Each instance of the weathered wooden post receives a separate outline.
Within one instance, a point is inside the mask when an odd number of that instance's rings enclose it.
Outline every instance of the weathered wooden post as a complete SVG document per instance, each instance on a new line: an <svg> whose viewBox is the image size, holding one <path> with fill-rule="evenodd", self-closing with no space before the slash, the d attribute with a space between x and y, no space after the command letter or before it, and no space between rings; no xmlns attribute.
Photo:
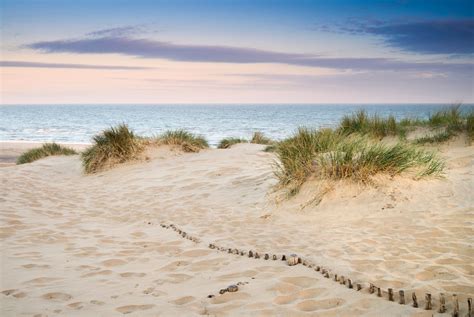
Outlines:
<svg viewBox="0 0 474 317"><path fill-rule="evenodd" d="M251 258L253 257L253 252L251 249L248 254L248 257Z"/></svg>
<svg viewBox="0 0 474 317"><path fill-rule="evenodd" d="M257 259L261 258L259 257L261 256L257 253L259 252L255 252L254 258Z"/></svg>
<svg viewBox="0 0 474 317"><path fill-rule="evenodd" d="M468 304L468 317L472 317L472 298L468 298L467 300Z"/></svg>
<svg viewBox="0 0 474 317"><path fill-rule="evenodd" d="M455 317L459 317L459 306L458 299L456 294L453 294L452 298L453 302L453 312L452 316Z"/></svg>
<svg viewBox="0 0 474 317"><path fill-rule="evenodd" d="M272 259L273 257L273 260L277 260L278 256L277 258L277 255L273 255Z"/></svg>
<svg viewBox="0 0 474 317"><path fill-rule="evenodd" d="M362 289L362 285L359 283L357 283L356 286L357 291L360 291Z"/></svg>
<svg viewBox="0 0 474 317"><path fill-rule="evenodd" d="M432 308L431 298L431 294L427 293L425 295L425 310L431 310Z"/></svg>
<svg viewBox="0 0 474 317"><path fill-rule="evenodd" d="M269 254L265 254L264 257L265 260L269 260L270 256L269 258Z"/></svg>
<svg viewBox="0 0 474 317"><path fill-rule="evenodd" d="M405 295L403 290L399 290L399 304L404 305L405 303Z"/></svg>
<svg viewBox="0 0 474 317"><path fill-rule="evenodd" d="M440 293L439 300L440 304L438 312L440 313L444 313L446 312L445 299L444 294L442 293Z"/></svg>
<svg viewBox="0 0 474 317"><path fill-rule="evenodd" d="M415 292L412 293L413 307L417 308L418 306L417 298Z"/></svg>
<svg viewBox="0 0 474 317"><path fill-rule="evenodd" d="M334 281L338 281L338 276L336 273L334 276Z"/></svg>
<svg viewBox="0 0 474 317"><path fill-rule="evenodd" d="M388 288L388 300L390 301L394 301L393 294L393 290L392 288Z"/></svg>
<svg viewBox="0 0 474 317"><path fill-rule="evenodd" d="M347 285L349 289L352 289L353 287L351 279L349 279L347 280L348 284Z"/></svg>
<svg viewBox="0 0 474 317"><path fill-rule="evenodd" d="M379 287L377 287L377 295L378 297L382 297L382 295L381 288Z"/></svg>
<svg viewBox="0 0 474 317"><path fill-rule="evenodd" d="M371 282L369 288L369 293L372 294L375 292L375 287Z"/></svg>

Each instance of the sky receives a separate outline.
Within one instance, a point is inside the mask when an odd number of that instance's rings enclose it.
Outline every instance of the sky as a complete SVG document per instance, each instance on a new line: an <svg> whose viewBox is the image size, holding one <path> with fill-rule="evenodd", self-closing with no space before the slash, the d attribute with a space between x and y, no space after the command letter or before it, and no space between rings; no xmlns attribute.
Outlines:
<svg viewBox="0 0 474 317"><path fill-rule="evenodd" d="M474 2L461 0L383 0L271 1L149 0L0 0L1 51L0 62L0 103L6 104L209 103L474 103Z"/></svg>

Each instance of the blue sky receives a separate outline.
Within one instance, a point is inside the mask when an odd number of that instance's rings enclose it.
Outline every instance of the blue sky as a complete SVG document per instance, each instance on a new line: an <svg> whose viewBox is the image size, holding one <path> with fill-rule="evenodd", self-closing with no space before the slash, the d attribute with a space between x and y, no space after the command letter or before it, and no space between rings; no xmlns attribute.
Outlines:
<svg viewBox="0 0 474 317"><path fill-rule="evenodd" d="M472 1L413 1L407 0L359 1L81 1L2 0L1 4L2 26L2 103L21 103L174 102L178 103L263 102L333 103L342 102L364 103L371 102L473 102L474 7Z"/></svg>

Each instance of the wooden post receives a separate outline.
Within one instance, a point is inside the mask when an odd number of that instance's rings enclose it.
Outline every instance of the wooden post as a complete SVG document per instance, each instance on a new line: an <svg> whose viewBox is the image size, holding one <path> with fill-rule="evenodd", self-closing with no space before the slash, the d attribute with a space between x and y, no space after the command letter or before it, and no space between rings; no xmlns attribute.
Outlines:
<svg viewBox="0 0 474 317"><path fill-rule="evenodd" d="M375 292L375 287L371 282L369 288L369 293L372 294Z"/></svg>
<svg viewBox="0 0 474 317"><path fill-rule="evenodd" d="M255 252L255 257L254 255L255 259L259 259L260 258L260 254L259 256L258 252Z"/></svg>
<svg viewBox="0 0 474 317"><path fill-rule="evenodd" d="M338 277L336 273L334 276L334 281L338 281Z"/></svg>
<svg viewBox="0 0 474 317"><path fill-rule="evenodd" d="M468 298L467 300L468 304L468 317L472 317L472 298Z"/></svg>
<svg viewBox="0 0 474 317"><path fill-rule="evenodd" d="M443 292L442 294L441 292L439 298L440 304L438 312L440 313L444 313L446 312L445 299Z"/></svg>
<svg viewBox="0 0 474 317"><path fill-rule="evenodd" d="M405 297L404 292L403 290L399 290L399 304L404 305L405 303Z"/></svg>
<svg viewBox="0 0 474 317"><path fill-rule="evenodd" d="M377 295L378 297L382 297L382 295L381 288L379 287L377 287Z"/></svg>
<svg viewBox="0 0 474 317"><path fill-rule="evenodd" d="M362 289L362 285L359 283L357 283L356 286L357 291L360 291Z"/></svg>
<svg viewBox="0 0 474 317"><path fill-rule="evenodd" d="M228 248L228 253L232 253L233 252L231 248Z"/></svg>
<svg viewBox="0 0 474 317"><path fill-rule="evenodd" d="M329 278L329 274L327 271L324 276L325 278Z"/></svg>
<svg viewBox="0 0 474 317"><path fill-rule="evenodd" d="M215 247L214 244L209 244L209 248L212 249L216 248Z"/></svg>
<svg viewBox="0 0 474 317"><path fill-rule="evenodd" d="M417 308L418 306L417 298L415 292L412 293L413 307Z"/></svg>
<svg viewBox="0 0 474 317"><path fill-rule="evenodd" d="M341 276L340 280L340 284L345 285L345 277L343 276Z"/></svg>
<svg viewBox="0 0 474 317"><path fill-rule="evenodd" d="M315 268L316 271L320 271L321 267L320 269L320 266L316 266L316 270Z"/></svg>
<svg viewBox="0 0 474 317"><path fill-rule="evenodd" d="M352 289L353 287L351 279L349 279L347 280L348 284L349 285L347 285L349 289Z"/></svg>
<svg viewBox="0 0 474 317"><path fill-rule="evenodd" d="M272 259L275 260L277 260L278 256L277 258L277 255L273 255Z"/></svg>
<svg viewBox="0 0 474 317"><path fill-rule="evenodd" d="M431 298L431 294L427 293L425 295L425 310L431 310L432 308Z"/></svg>
<svg viewBox="0 0 474 317"><path fill-rule="evenodd" d="M284 255L282 255L282 259L280 260L285 261L286 261L286 256Z"/></svg>
<svg viewBox="0 0 474 317"><path fill-rule="evenodd" d="M251 258L253 257L253 252L251 249L248 254L248 257Z"/></svg>
<svg viewBox="0 0 474 317"><path fill-rule="evenodd" d="M459 306L458 299L456 294L453 294L452 298L453 300L453 312L452 316L455 317L459 317Z"/></svg>
<svg viewBox="0 0 474 317"><path fill-rule="evenodd" d="M394 301L393 294L393 290L392 288L388 288L388 300L390 301Z"/></svg>
<svg viewBox="0 0 474 317"><path fill-rule="evenodd" d="M267 254L265 254L264 257L265 260L269 260L269 255Z"/></svg>

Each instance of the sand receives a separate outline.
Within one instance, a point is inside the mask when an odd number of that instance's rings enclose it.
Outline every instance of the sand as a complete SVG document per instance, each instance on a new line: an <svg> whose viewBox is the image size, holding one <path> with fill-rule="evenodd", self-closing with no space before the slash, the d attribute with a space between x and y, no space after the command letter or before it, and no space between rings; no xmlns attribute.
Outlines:
<svg viewBox="0 0 474 317"><path fill-rule="evenodd" d="M342 183L321 185L314 181L307 184L298 196L289 200L281 200L281 191L274 191L276 180L272 171L274 154L262 152L263 146L244 143L225 150L212 149L191 154L165 148L150 151L146 162L129 163L96 175L84 176L78 156L48 158L29 164L0 168L1 190L1 251L0 309L2 316L193 316L201 315L220 316L424 316L437 315L439 291L447 294L448 313L452 310L450 293L459 294L462 316L467 314L466 298L474 294L474 203L473 199L474 147L455 140L439 149L447 161L446 178L414 181L411 177L379 178L372 187ZM330 271L332 278L326 279L321 273L302 265L288 266L285 262L250 258L210 249L209 244L279 255L293 253ZM428 311L411 307L411 291L416 291L421 307L424 307L424 292L432 292L434 310ZM368 283L373 283L386 291L389 286L395 290L395 302L368 293ZM364 286L359 292L333 281L334 272ZM220 295L219 290L239 282L238 292ZM199 241L186 239L170 228L171 223ZM408 305L397 304L399 288L405 290ZM316 188L327 191L325 195L318 195Z"/></svg>

